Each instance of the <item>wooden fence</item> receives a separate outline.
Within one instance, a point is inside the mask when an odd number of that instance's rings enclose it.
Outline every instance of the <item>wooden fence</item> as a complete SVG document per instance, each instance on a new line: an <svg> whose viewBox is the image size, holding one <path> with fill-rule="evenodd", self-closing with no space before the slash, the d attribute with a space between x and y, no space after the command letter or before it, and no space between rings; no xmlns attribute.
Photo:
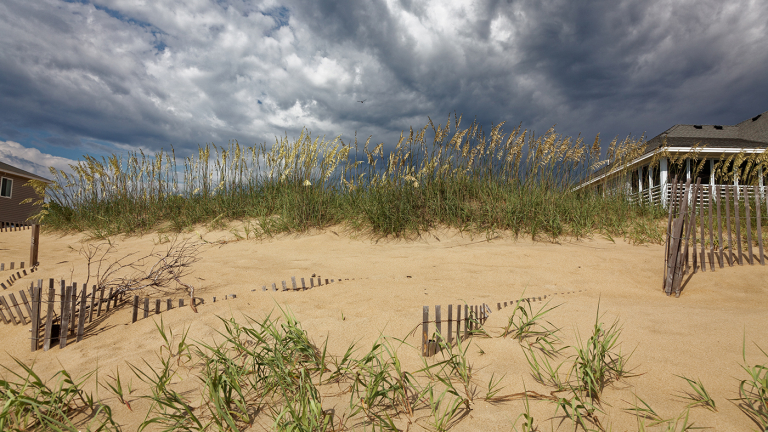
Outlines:
<svg viewBox="0 0 768 432"><path fill-rule="evenodd" d="M298 287L297 282L295 276L291 276L291 288L288 288L286 281L282 280L282 287L281 291L301 291L325 285L339 281L346 280L350 280L350 278L344 279L325 279L325 284L322 283L322 278L317 276L317 286L315 283L314 277L309 279L310 286L307 286L304 278L301 278L301 287ZM278 287L276 283L272 283L271 288L272 291L278 291ZM267 285L262 286L262 291L267 291ZM356 280L353 277L351 280Z"/></svg>
<svg viewBox="0 0 768 432"><path fill-rule="evenodd" d="M75 338L78 343L82 339L86 330L85 323L92 324L95 313L97 319L104 312L109 312L110 307L116 308L123 298L122 294L105 293L104 288L99 289L94 285L90 292L84 286L78 293L78 284L74 282L69 286L62 279L59 293L56 292L54 279L50 279L47 291L43 287L43 280L39 279L36 287L33 282L29 289L19 291L20 301L18 301L13 293L8 294L10 302L4 296L0 296L0 318L5 324L22 325L31 324L32 351L39 349L41 344L44 350L48 350L53 342L57 342L62 349Z"/></svg>
<svg viewBox="0 0 768 432"><path fill-rule="evenodd" d="M20 231L25 230L32 229L33 225L34 224L22 223L0 222L0 232L5 232Z"/></svg>
<svg viewBox="0 0 768 432"><path fill-rule="evenodd" d="M442 320L441 305L435 306L435 317L434 321L430 321L429 310L429 306L423 306L422 335L422 344L421 349L422 355L426 357L435 355L440 349L440 342L450 345L457 339L464 338L464 339L477 332L485 322L492 311L484 302L482 305L456 305L456 318L453 317L453 305L448 304L447 315L447 320ZM435 332L430 334L429 329L429 323L435 323ZM447 323L445 338L443 335L442 323ZM454 337L454 324L455 326L455 338ZM464 313L462 318L462 308Z"/></svg>
<svg viewBox="0 0 768 432"><path fill-rule="evenodd" d="M743 186L701 184L700 178L692 185L690 179L683 184L673 179L669 204L663 287L666 294L671 295L674 291L676 298L680 295L684 276L698 271L707 272L707 261L711 271L736 264L743 265L745 260L751 265L758 261L765 266L765 254L762 231L766 197L762 189ZM696 252L700 244L700 252Z"/></svg>
<svg viewBox="0 0 768 432"><path fill-rule="evenodd" d="M0 232L12 230L31 229L31 236L29 262L31 266L30 273L34 272L39 264L38 258L40 225L24 225L20 226L17 224L12 227L8 226L8 223L0 222L0 226L4 228L0 228ZM5 283L0 283L0 286L5 290L11 287L15 281L27 275L27 273L24 269L24 264L23 260L20 264L20 270L8 278ZM0 263L0 271L5 271L6 263ZM14 262L10 262L10 270L14 270Z"/></svg>
<svg viewBox="0 0 768 432"><path fill-rule="evenodd" d="M6 290L12 286L16 281L28 275L27 271L24 268L24 262L21 261L19 271L12 273L10 277L4 282L0 283L0 287ZM5 271L5 264L0 262L0 271ZM30 274L35 272L37 269L37 267L32 267L29 271ZM15 263L11 262L9 270L13 270Z"/></svg>
<svg viewBox="0 0 768 432"><path fill-rule="evenodd" d="M138 296L134 296L133 301L133 309L131 323L134 323L141 319L149 317L153 310L155 315L168 311L173 309L174 300L169 298L165 299L150 299L149 297L141 298ZM324 285L321 277L314 278L309 278L309 287L306 283L305 278L301 278L301 287L299 287L295 276L291 276L291 288L285 280L281 281L282 289L278 289L277 283L271 283L271 291L302 291L344 280L350 280L349 278L343 279L325 279ZM205 304L205 300L199 297L195 297L195 305L201 304ZM229 294L224 296L224 300L236 298L236 294ZM184 299L178 299L178 307L184 307ZM261 291L268 291L267 285L263 285ZM217 302L217 296L212 297L212 303ZM142 316L138 316L140 311ZM317 284L314 283L317 278ZM250 291L256 291L255 288Z"/></svg>

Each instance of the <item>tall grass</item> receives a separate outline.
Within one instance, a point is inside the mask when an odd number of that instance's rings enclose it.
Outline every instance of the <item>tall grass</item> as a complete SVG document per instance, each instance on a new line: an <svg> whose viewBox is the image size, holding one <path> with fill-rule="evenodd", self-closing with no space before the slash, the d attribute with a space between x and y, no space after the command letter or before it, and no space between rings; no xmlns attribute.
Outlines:
<svg viewBox="0 0 768 432"><path fill-rule="evenodd" d="M71 167L72 173L50 169L55 182L47 188L45 208L35 217L54 230L88 231L99 237L120 233L138 233L161 228L178 232L196 224L241 219L257 220L254 234L261 236L287 231L300 231L343 223L356 230L368 231L381 236L410 236L440 225L481 232L505 231L550 240L566 235L581 237L600 231L612 236L635 236L637 241L662 242L661 231L647 230L664 212L647 204L632 205L619 194L605 197L586 190L572 191L579 180L601 166L621 167L641 153L646 142L642 139L611 142L606 160L601 160L599 136L591 147L578 138L563 137L551 129L539 137L519 127L504 135L503 122L493 127L488 137L476 123L465 129L460 129L461 117L443 125L430 124L401 138L385 157L383 142L370 150L370 136L363 147L356 141L344 144L339 138L326 142L303 131L294 143L283 137L268 149L265 145L245 147L234 141L227 147L207 145L178 165L174 150L147 156L143 152L130 154L126 161L115 155L99 160L89 156ZM430 144L426 135L430 126L434 136ZM35 185L43 193L42 184Z"/></svg>

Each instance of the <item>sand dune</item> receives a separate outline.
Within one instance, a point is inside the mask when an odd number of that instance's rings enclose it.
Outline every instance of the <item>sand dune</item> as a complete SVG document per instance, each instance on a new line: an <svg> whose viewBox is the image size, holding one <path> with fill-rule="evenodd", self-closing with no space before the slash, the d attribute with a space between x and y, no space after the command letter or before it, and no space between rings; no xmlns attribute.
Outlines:
<svg viewBox="0 0 768 432"><path fill-rule="evenodd" d="M556 244L500 236L488 241L484 235L471 236L454 230L439 230L415 240L378 240L346 233L341 227L299 235L284 235L268 240L237 240L230 231L205 231L201 226L197 232L181 235L207 241L188 281L206 301L196 314L186 307L162 313L163 322L177 332L189 325L191 338L208 342L222 326L216 316L261 318L278 306L291 310L314 341L321 344L327 336L329 351L340 355L352 341L368 348L381 334L403 338L418 348L418 333L411 333L421 321L422 306L488 303L494 311L484 327L494 338L472 338L469 353L481 392L492 375L504 376L502 393L521 392L525 389L548 393L547 389L534 381L518 341L498 337L512 309L496 310L496 304L526 296L547 296L551 306L560 306L546 317L560 329L564 344L575 345L577 334L588 337L599 305L603 323L620 319L622 352L633 352L629 365L635 375L613 385L604 393L602 423L616 431L637 430L637 419L625 411L639 395L663 416L672 417L683 411L686 403L675 396L691 389L675 374L700 379L717 403L718 413L695 407L689 414L694 424L724 431L748 430L758 428L729 399L737 398L738 380L747 377L742 369L742 338L746 334L748 363L768 362L752 342L767 350L768 344L768 268L755 264L698 273L688 280L680 299L662 294L663 245L633 245L601 238L562 241ZM130 375L126 362L137 365L144 359L152 361L161 344L153 318L129 324L129 311L120 309L93 327L84 340L61 350L30 352L27 326L0 325L0 364L17 371L12 356L32 365L40 375L47 378L63 367L77 376L99 367L101 377L110 374L119 366L124 379ZM83 235L41 234L40 271L14 284L13 292L28 286L31 280L54 278L82 283L86 280L85 258L79 254ZM453 426L452 431L509 430L523 407L521 400L490 405L477 398L469 415ZM261 286L295 277L309 278L312 274L344 281L302 292L262 292ZM124 430L135 430L145 414L147 403L134 398L131 412L101 387L98 394L111 405ZM0 262L28 260L29 232L0 234ZM118 257L133 252L143 253L168 246L160 234L114 239ZM535 400L530 407L540 430L572 430L574 425L555 416L554 404ZM421 361L416 350L402 349L405 366L417 369ZM348 406L348 399L328 397L323 404L340 412ZM210 304L210 298L227 294L236 294L238 298ZM426 427L426 421L417 417L410 430ZM137 379L133 379L136 394L142 390ZM0 273L3 281L11 272Z"/></svg>

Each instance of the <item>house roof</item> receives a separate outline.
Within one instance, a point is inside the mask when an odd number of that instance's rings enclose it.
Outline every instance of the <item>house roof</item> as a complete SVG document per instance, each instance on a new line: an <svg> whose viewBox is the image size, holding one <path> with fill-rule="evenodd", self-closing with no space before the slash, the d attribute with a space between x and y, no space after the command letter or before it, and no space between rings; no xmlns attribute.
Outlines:
<svg viewBox="0 0 768 432"><path fill-rule="evenodd" d="M644 154L650 153L661 147L665 138L669 147L691 147L695 145L704 145L715 148L735 148L744 149L768 147L768 110L736 125L689 125L679 124L673 126L647 142Z"/></svg>
<svg viewBox="0 0 768 432"><path fill-rule="evenodd" d="M44 181L48 183L52 183L52 181L45 178L21 169L0 161L0 174L10 174L29 179L39 180Z"/></svg>
<svg viewBox="0 0 768 432"><path fill-rule="evenodd" d="M761 149L768 148L768 110L751 118L734 125L711 125L679 124L675 125L653 138L647 141L645 149L641 156L629 164L631 165L645 158L662 147L665 141L668 148L674 152L676 148L690 149L695 146L704 146L717 152L723 149ZM589 183L611 171L613 166L609 165L596 170L581 185Z"/></svg>

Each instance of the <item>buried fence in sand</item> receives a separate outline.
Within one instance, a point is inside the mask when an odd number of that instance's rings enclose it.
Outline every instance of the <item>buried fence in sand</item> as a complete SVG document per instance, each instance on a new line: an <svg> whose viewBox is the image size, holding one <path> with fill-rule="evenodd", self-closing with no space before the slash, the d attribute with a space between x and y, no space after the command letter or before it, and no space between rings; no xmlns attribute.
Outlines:
<svg viewBox="0 0 768 432"><path fill-rule="evenodd" d="M45 351L58 344L61 350L73 342L80 342L88 332L94 330L102 314L128 305L124 291L116 291L112 288L107 292L105 288L93 285L90 291L84 285L78 292L78 284L74 282L68 285L63 279L57 294L54 279L49 279L49 286L46 292L43 287L43 279L38 279L36 287L34 283L26 290L20 290L18 300L14 293L0 296L0 318L4 324L23 325L31 324L31 350L36 351L41 348ZM310 278L310 287L306 286L305 279L301 278L302 288L297 287L296 278L291 277L293 289L289 289L285 281L282 281L283 291L299 291L330 284L343 279L325 279L325 285L318 276L316 286L314 278ZM131 323L138 321L139 309L143 310L143 319L150 315L150 298L145 298L140 302L139 296L133 296ZM165 311L173 309L173 299L154 299L154 312L158 315L161 311L161 305L165 303ZM206 303L201 297L195 297L190 305L196 311L195 306ZM178 299L178 306L183 308L185 299ZM224 299L236 298L236 294L227 294ZM277 291L276 284L272 283L273 289ZM216 303L216 297L212 297L212 303ZM94 314L98 320L94 324ZM261 288L266 291L266 286Z"/></svg>
<svg viewBox="0 0 768 432"><path fill-rule="evenodd" d="M492 311L484 302L482 305L463 305L464 314L462 319L462 304L456 305L456 317L454 321L453 316L453 305L448 304L448 315L447 320L442 320L440 305L435 306L435 320L431 321L429 315L430 306L423 306L422 335L421 354L425 357L434 355L441 350L440 344L444 343L450 346L454 341L453 327L455 322L455 339L466 338L472 334L477 333L485 322ZM429 329L429 323L434 323L436 329L434 333L430 334ZM447 323L446 334L443 338L442 325L443 322ZM462 333L462 323L463 325L463 336Z"/></svg>
<svg viewBox="0 0 768 432"><path fill-rule="evenodd" d="M27 230L31 230L31 237L29 259L30 267L30 273L34 272L39 265L38 258L40 225L36 224L32 225L17 224L13 224L5 222L0 222L0 233L15 231ZM0 283L0 286L5 290L11 287L15 281L27 275L27 271L23 269L25 262L21 260L19 269L16 273L12 273L5 282ZM11 261L8 266L8 270L14 270L15 262ZM6 271L6 263L0 263L0 271Z"/></svg>
<svg viewBox="0 0 768 432"><path fill-rule="evenodd" d="M760 203L766 201L765 190L761 188L750 188L746 186L702 184L699 177L693 185L689 178L684 184L673 179L666 238L663 289L668 296L674 292L678 298L682 289L683 277L690 272L695 273L699 270L706 273L708 260L710 269L714 272L717 266L723 268L726 261L729 267L737 263L743 266L745 251L750 265L754 265L756 260L765 265L762 225L763 211ZM724 247L723 230L725 223L727 248ZM755 258L753 244L757 243L758 253ZM696 253L697 243L700 243L700 253ZM742 240L746 241L747 251L743 248ZM697 219L700 239L697 241ZM753 237L753 216L756 235ZM741 232L743 223L745 230ZM713 221L716 217L714 229Z"/></svg>
<svg viewBox="0 0 768 432"><path fill-rule="evenodd" d="M345 279L325 279L325 284L322 283L322 278L317 277L317 285L315 285L315 278L310 278L310 287L306 286L305 278L301 278L301 287L297 287L296 276L291 276L292 288L289 288L285 280L282 281L282 291L302 291L344 280L350 280L349 278ZM150 314L150 298L147 297L142 300L138 296L134 296L133 303L132 319L130 323L134 323L139 320L139 311L143 312L143 318L148 318ZM165 299L165 309L162 311L163 299L154 299L154 315L173 309L173 299ZM237 298L236 294L229 294L224 296L225 300ZM184 306L184 299L178 299L179 308ZM277 283L272 283L272 291L278 291ZM205 303L203 299L196 297L195 301L201 304ZM261 291L268 291L267 286L263 285ZM212 303L216 302L217 297L213 296ZM252 293L257 289L251 289Z"/></svg>

